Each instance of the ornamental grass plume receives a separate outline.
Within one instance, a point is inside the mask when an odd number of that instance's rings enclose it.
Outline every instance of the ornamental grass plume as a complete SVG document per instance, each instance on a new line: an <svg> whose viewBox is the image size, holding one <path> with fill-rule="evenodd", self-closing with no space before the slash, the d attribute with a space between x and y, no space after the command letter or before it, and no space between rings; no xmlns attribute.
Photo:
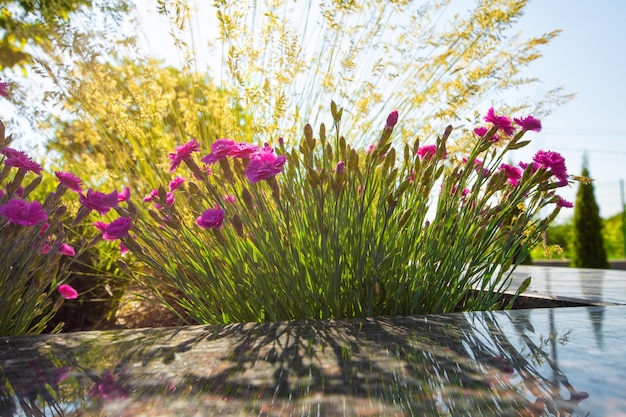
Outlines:
<svg viewBox="0 0 626 417"><path fill-rule="evenodd" d="M502 162L509 151L528 144L522 138L528 129L508 131L496 148L490 139L503 122L483 137L472 136L475 144L469 153L449 153L446 144L453 129L449 128L433 143L421 146L418 140L398 151L392 145L397 114L392 114L368 152L355 148L339 133L342 111L333 104L331 108L335 128L331 137L322 124L316 137L308 124L298 145L288 147L282 139L276 147L267 144L243 158L230 154L234 146L246 147L231 140L222 140L224 152L211 148L210 157L197 157L202 162L214 163L211 175L194 178L193 172L176 171L185 178L173 191L177 201L159 211L137 210L132 217L134 235L121 239L148 270L135 276L170 310L183 313L198 323L222 323L271 320L344 318L377 315L399 315L504 308L498 295L508 288L511 273L522 260L519 255L535 245L564 204L555 191L561 186L561 173L552 166L522 163L526 168L508 167ZM154 192L154 201L163 203L166 196L165 185ZM163 296L168 289L174 297Z"/></svg>

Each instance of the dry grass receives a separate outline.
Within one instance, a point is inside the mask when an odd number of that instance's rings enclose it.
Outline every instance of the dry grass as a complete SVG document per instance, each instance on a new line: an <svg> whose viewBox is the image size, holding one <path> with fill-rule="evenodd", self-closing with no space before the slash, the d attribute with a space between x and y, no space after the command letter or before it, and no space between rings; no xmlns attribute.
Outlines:
<svg viewBox="0 0 626 417"><path fill-rule="evenodd" d="M167 309L146 299L149 295L146 290L138 286L133 286L128 288L121 301L120 306L116 312L114 327L120 329L130 329L152 327L165 327L182 326L187 324L173 313Z"/></svg>

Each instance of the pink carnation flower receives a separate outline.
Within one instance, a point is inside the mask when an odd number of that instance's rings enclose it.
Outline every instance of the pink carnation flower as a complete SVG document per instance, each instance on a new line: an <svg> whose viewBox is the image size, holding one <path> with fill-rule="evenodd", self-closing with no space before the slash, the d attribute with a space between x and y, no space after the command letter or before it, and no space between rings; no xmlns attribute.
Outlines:
<svg viewBox="0 0 626 417"><path fill-rule="evenodd" d="M250 143L244 142L236 142L230 151L229 156L236 158L249 158L251 155L259 150L258 146Z"/></svg>
<svg viewBox="0 0 626 417"><path fill-rule="evenodd" d="M474 129L474 133L478 136L483 137L487 134L488 130L486 127L482 126ZM494 134L494 136L490 138L489 142L499 142L500 139L497 134Z"/></svg>
<svg viewBox="0 0 626 417"><path fill-rule="evenodd" d="M39 230L38 236L39 238L43 238L45 234L50 227L50 224L47 222L45 222L42 226L40 232Z"/></svg>
<svg viewBox="0 0 626 417"><path fill-rule="evenodd" d="M111 193L107 194L89 189L86 195L82 194L79 194L79 201L84 207L90 210L94 210L103 215L108 213L110 209L118 206L118 191L112 191Z"/></svg>
<svg viewBox="0 0 626 417"><path fill-rule="evenodd" d="M207 164L213 164L218 161L226 158L230 153L235 146L235 141L228 139L217 139L211 146L211 152L200 160Z"/></svg>
<svg viewBox="0 0 626 417"><path fill-rule="evenodd" d="M197 219L198 226L204 229L210 228L217 229L221 228L224 218L225 214L224 210L218 207L213 208L205 210Z"/></svg>
<svg viewBox="0 0 626 417"><path fill-rule="evenodd" d="M39 251L40 254L48 254L50 252L51 248L49 244L50 243L44 243L44 244Z"/></svg>
<svg viewBox="0 0 626 417"><path fill-rule="evenodd" d="M573 208L573 203L568 201L564 199L560 196L557 196L558 200L557 199L556 205L557 207L568 208Z"/></svg>
<svg viewBox="0 0 626 417"><path fill-rule="evenodd" d="M54 173L61 184L69 189L78 193L82 192L81 185L82 187L82 180L78 177L68 172L62 172L58 171Z"/></svg>
<svg viewBox="0 0 626 417"><path fill-rule="evenodd" d="M223 200L227 202L232 203L234 204L236 201L235 197L232 195L225 195L223 198Z"/></svg>
<svg viewBox="0 0 626 417"><path fill-rule="evenodd" d="M39 201L33 201L29 203L19 198L14 198L9 201L0 207L0 215L6 217L10 222L22 225L23 226L32 226L40 223L46 221L48 217L41 204Z"/></svg>
<svg viewBox="0 0 626 417"><path fill-rule="evenodd" d="M101 232L104 233L106 230L107 224L101 221L97 221L92 224Z"/></svg>
<svg viewBox="0 0 626 417"><path fill-rule="evenodd" d="M481 127L477 127L474 129L474 133L478 136L482 137L483 136L488 132L488 129L486 127L482 126Z"/></svg>
<svg viewBox="0 0 626 417"><path fill-rule="evenodd" d="M7 166L15 167L19 169L22 169L28 172L33 172L38 175L42 174L41 173L41 166L35 162L23 152L10 148L5 148L2 152L6 157L5 161L4 161Z"/></svg>
<svg viewBox="0 0 626 417"><path fill-rule="evenodd" d="M130 191L129 187L125 187L121 193L118 193L118 203L121 202L125 202L129 200L130 198Z"/></svg>
<svg viewBox="0 0 626 417"><path fill-rule="evenodd" d="M200 150L199 144L195 138L190 141L182 145L176 147L174 152L169 153L170 165L170 173L174 171L182 162L190 158L192 153Z"/></svg>
<svg viewBox="0 0 626 417"><path fill-rule="evenodd" d="M522 129L526 131L530 131L539 132L542 128L540 120L537 119L532 116L528 116L524 118L514 118L515 123L519 125Z"/></svg>
<svg viewBox="0 0 626 417"><path fill-rule="evenodd" d="M437 151L436 145L426 145L421 147L417 149L417 154L422 160L427 159L425 160L430 160L433 158Z"/></svg>
<svg viewBox="0 0 626 417"><path fill-rule="evenodd" d="M167 192L166 195L166 206L171 206L175 201L175 197L173 193L171 192ZM153 206L159 210L160 210L164 208L165 207L159 204L160 203L155 202Z"/></svg>
<svg viewBox="0 0 626 417"><path fill-rule="evenodd" d="M283 165L287 162L287 157L283 155L275 155L272 148L266 145L257 152L251 155L250 160L244 172L250 183L255 183L262 180L266 180L281 172Z"/></svg>
<svg viewBox="0 0 626 417"><path fill-rule="evenodd" d="M173 180L169 182L168 187L171 192L172 192L179 188L184 184L185 180L183 177L178 176L173 179Z"/></svg>
<svg viewBox="0 0 626 417"><path fill-rule="evenodd" d="M491 123L504 133L507 136L511 136L515 130L509 118L505 116L500 116L496 115L493 107L488 110L487 114L484 118L485 121Z"/></svg>
<svg viewBox="0 0 626 417"><path fill-rule="evenodd" d="M63 243L59 249L59 253L66 256L71 256L71 257L75 256L75 250L71 245L64 243Z"/></svg>
<svg viewBox="0 0 626 417"><path fill-rule="evenodd" d="M500 165L499 169L505 172L508 181L511 185L515 187L518 183L521 178L522 174L522 170L520 168L504 163Z"/></svg>
<svg viewBox="0 0 626 417"><path fill-rule="evenodd" d="M150 202L154 200L159 198L158 191L158 189L155 189L151 191L151 192L148 196L144 197L143 200L145 202Z"/></svg>
<svg viewBox="0 0 626 417"><path fill-rule="evenodd" d="M128 233L132 223L131 219L127 217L120 217L107 225L103 235L103 239L112 241L123 238L128 236Z"/></svg>
<svg viewBox="0 0 626 417"><path fill-rule="evenodd" d="M557 152L539 150L533 158L535 168L545 168L550 170L552 174L561 182L567 183L568 176L565 161L561 154Z"/></svg>
<svg viewBox="0 0 626 417"><path fill-rule="evenodd" d="M71 286L67 284L63 284L58 287L58 291L61 296L65 299L76 299L78 296L78 292Z"/></svg>

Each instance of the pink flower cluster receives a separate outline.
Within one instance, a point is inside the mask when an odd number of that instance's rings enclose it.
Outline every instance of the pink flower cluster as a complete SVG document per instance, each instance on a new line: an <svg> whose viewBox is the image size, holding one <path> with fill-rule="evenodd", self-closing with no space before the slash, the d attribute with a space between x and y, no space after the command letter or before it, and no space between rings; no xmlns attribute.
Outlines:
<svg viewBox="0 0 626 417"><path fill-rule="evenodd" d="M500 165L499 169L505 172L508 181L514 188L518 183L521 178L522 174L522 170L517 167L504 163Z"/></svg>
<svg viewBox="0 0 626 417"><path fill-rule="evenodd" d="M557 185L562 187L568 185L568 176L564 158L559 153L551 151L544 151L540 150L534 155L532 164L520 163L521 168L507 164L501 164L499 169L505 172L508 181L514 188L519 182L523 173L522 169L526 169L530 165L533 172L542 169L548 170L557 180ZM565 200L558 195L557 206L567 208L573 207L572 203Z"/></svg>
<svg viewBox="0 0 626 417"><path fill-rule="evenodd" d="M113 191L107 194L89 189L86 194L79 194L79 198L83 207L90 211L95 210L101 215L105 215L112 209L117 208L119 203L128 201L130 198L130 189L126 186L122 192ZM102 234L103 239L112 241L128 237L129 230L132 224L132 220L127 217L120 217L108 224L98 221L93 224ZM120 242L120 250L123 255L127 250L123 242Z"/></svg>
<svg viewBox="0 0 626 417"><path fill-rule="evenodd" d="M540 150L533 157L533 162L530 164L520 163L520 166L525 170L529 165L532 167L532 171L535 172L540 169L545 169L558 180L557 184L560 186L567 186L569 175L567 174L567 170L564 157L557 152Z"/></svg>
<svg viewBox="0 0 626 417"><path fill-rule="evenodd" d="M286 162L287 158L283 155L276 155L272 147L266 144L261 148L253 144L242 142L237 142L227 139L219 139L212 144L210 153L200 160L208 165L213 164L228 157L244 159L248 159L244 174L252 184L253 183L267 179L281 172L283 166Z"/></svg>
<svg viewBox="0 0 626 417"><path fill-rule="evenodd" d="M72 257L75 256L75 250L71 245L64 243L62 243L57 252L63 255ZM48 254L52 248L51 247L50 239L48 239L44 244L39 251L40 254Z"/></svg>
<svg viewBox="0 0 626 417"><path fill-rule="evenodd" d="M507 137L510 137L516 131L512 121L508 117L496 114L494 108L491 107L484 118L486 122L490 123ZM530 131L539 132L542 127L540 121L532 116L526 116L528 117L516 118L513 119L516 124L524 131ZM486 127L478 127L474 129L474 133L482 138L490 130ZM489 140L493 142L498 142L501 138L497 135L495 135Z"/></svg>
<svg viewBox="0 0 626 417"><path fill-rule="evenodd" d="M568 177L565 160L558 152L548 151L543 151L539 150L533 158L533 165L535 169L543 168L548 170L559 180L559 184L567 185Z"/></svg>
<svg viewBox="0 0 626 417"><path fill-rule="evenodd" d="M244 142L239 142L229 139L218 139L212 144L210 153L201 158L202 162L209 165L231 158L246 159L244 173L250 183L255 183L263 180L267 180L281 172L283 167L287 160L285 155L276 155L273 148L266 144L262 147ZM204 229L221 229L225 216L224 210L216 204L215 208L206 209L196 220L197 225ZM174 152L170 153L170 172L174 171L182 162L190 159L193 152L199 151L199 145L195 139L185 144L177 147ZM172 205L175 199L174 191L183 186L185 179L177 175L168 185L169 192L166 193L166 205ZM157 188L144 198L144 202L150 202L159 199L159 193ZM236 198L232 195L225 195L222 200L229 203L236 203ZM387 123L394 122L392 114ZM155 202L157 208L163 208L159 203ZM206 168L209 173L210 168Z"/></svg>
<svg viewBox="0 0 626 417"><path fill-rule="evenodd" d="M417 151L417 155L423 160L431 160L434 156L435 155L437 150L436 145L427 145L420 147Z"/></svg>
<svg viewBox="0 0 626 417"><path fill-rule="evenodd" d="M207 165L211 165L228 157L244 159L249 159L245 169L245 175L251 183L266 180L282 171L282 167L286 163L287 157L283 155L276 155L272 147L267 144L261 148L256 145L244 142L238 142L228 139L218 139L211 146L211 152L200 160ZM199 145L195 139L185 144L177 147L174 152L169 154L170 160L170 172L173 172L183 161L188 160L193 152L199 151ZM171 182L169 187L173 192L173 186ZM393 122L393 118L391 114L389 122ZM176 184L173 185L177 188Z"/></svg>
<svg viewBox="0 0 626 417"><path fill-rule="evenodd" d="M511 136L515 129L512 124L509 118L505 116L496 115L493 107L488 110L487 114L484 118L485 121L492 124L505 134L507 136Z"/></svg>

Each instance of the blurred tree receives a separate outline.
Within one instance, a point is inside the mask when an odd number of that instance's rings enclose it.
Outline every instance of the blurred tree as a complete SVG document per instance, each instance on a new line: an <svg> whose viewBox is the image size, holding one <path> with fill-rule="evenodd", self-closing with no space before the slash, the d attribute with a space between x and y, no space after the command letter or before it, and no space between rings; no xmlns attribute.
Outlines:
<svg viewBox="0 0 626 417"><path fill-rule="evenodd" d="M565 223L552 226L548 232L548 245L558 245L563 251L566 256L570 256L571 248L571 243L573 239L573 218L569 218Z"/></svg>
<svg viewBox="0 0 626 417"><path fill-rule="evenodd" d="M595 200L593 184L581 181L577 193L574 216L574 227L572 251L572 266L583 268L597 268L606 269L610 268L607 258L602 231L602 220L599 215L599 209ZM589 171L587 165L587 159L585 155L583 162L582 176L589 179Z"/></svg>
<svg viewBox="0 0 626 417"><path fill-rule="evenodd" d="M624 252L623 224L623 217L622 213L617 213L603 221L603 237L606 251L609 259L624 259L626 256Z"/></svg>
<svg viewBox="0 0 626 417"><path fill-rule="evenodd" d="M105 190L116 189L129 185L133 193L144 195L160 185L166 186L171 179L168 155L177 146L196 137L208 154L208 146L218 138L227 136L235 139L252 141L252 137L240 137L245 129L229 131L225 126L242 126L252 123L228 93L214 86L207 75L186 73L173 67L164 67L156 60L133 61L125 60L118 64L91 62L77 64L76 77L70 81L72 94L67 96L63 105L72 115L49 116L49 124L56 129L55 137L47 143L47 149L60 157L57 162L65 169L78 175L88 184Z"/></svg>
<svg viewBox="0 0 626 417"><path fill-rule="evenodd" d="M91 7L92 0L47 0L43 1L27 0L10 1L2 1L3 6L0 12L0 48L0 70L7 68L19 67L24 68L33 62L33 56L25 50L28 45L48 49L51 45L49 34L58 30L58 26L70 19L70 14L84 6Z"/></svg>

